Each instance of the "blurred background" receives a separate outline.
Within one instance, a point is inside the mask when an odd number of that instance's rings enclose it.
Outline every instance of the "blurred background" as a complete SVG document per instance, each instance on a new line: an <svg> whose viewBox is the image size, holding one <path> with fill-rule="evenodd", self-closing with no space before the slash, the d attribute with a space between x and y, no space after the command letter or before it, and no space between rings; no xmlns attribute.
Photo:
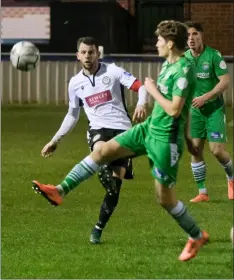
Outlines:
<svg viewBox="0 0 234 280"><path fill-rule="evenodd" d="M219 50L225 56L232 78L233 72L234 37L233 25L234 21L234 5L233 0L214 1L208 0L126 0L62 0L58 1L52 0L2 0L2 19L1 34L3 67L2 68L2 103L22 102L53 103L67 103L67 80L80 69L75 57L77 39L82 36L92 36L96 38L99 44L104 47L104 61L113 61L131 71L139 78L143 79L149 75L156 78L162 62L157 56L155 45L156 40L154 32L158 23L163 20L170 19L182 21L190 20L197 21L203 24L204 30L205 43ZM21 40L28 40L34 42L38 47L41 53L41 64L33 73L21 73L12 69L9 60L9 53L14 43ZM228 104L232 103L233 90L231 86L225 97ZM134 96L130 96L128 102L134 102ZM51 87L56 90L51 91ZM14 86L10 84L14 82Z"/></svg>

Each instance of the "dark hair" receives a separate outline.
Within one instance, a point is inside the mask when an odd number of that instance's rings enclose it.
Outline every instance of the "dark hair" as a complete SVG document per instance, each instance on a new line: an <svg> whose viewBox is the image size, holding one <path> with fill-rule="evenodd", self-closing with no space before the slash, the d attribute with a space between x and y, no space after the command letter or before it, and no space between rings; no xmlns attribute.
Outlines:
<svg viewBox="0 0 234 280"><path fill-rule="evenodd" d="M81 43L82 43L90 46L95 45L95 46L98 51L98 43L96 41L93 37L82 37L78 39L77 42L77 49L78 51Z"/></svg>
<svg viewBox="0 0 234 280"><path fill-rule="evenodd" d="M162 21L157 27L155 34L162 37L167 41L171 40L172 41L174 42L177 49L180 50L185 50L185 49L187 45L188 36L187 27L182 23L177 21L171 20L167 21Z"/></svg>
<svg viewBox="0 0 234 280"><path fill-rule="evenodd" d="M203 32L203 28L201 24L197 22L193 22L189 21L185 23L188 29L189 28L195 28L197 31L202 32Z"/></svg>

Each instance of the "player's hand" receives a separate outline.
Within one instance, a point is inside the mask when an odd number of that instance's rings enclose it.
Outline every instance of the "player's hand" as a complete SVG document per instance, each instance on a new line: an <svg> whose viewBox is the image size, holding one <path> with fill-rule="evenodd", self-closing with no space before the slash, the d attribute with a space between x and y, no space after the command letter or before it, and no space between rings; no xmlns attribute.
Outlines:
<svg viewBox="0 0 234 280"><path fill-rule="evenodd" d="M200 108L205 104L205 100L204 96L200 96L195 98L194 98L192 102L192 106L195 108Z"/></svg>
<svg viewBox="0 0 234 280"><path fill-rule="evenodd" d="M156 86L155 82L152 78L148 77L146 77L145 80L144 85L148 93L152 95L152 91L153 93L157 87Z"/></svg>
<svg viewBox="0 0 234 280"><path fill-rule="evenodd" d="M143 105L137 105L134 112L133 117L133 122L137 122L136 123L144 121L146 118L147 113L146 111L146 107Z"/></svg>
<svg viewBox="0 0 234 280"><path fill-rule="evenodd" d="M48 143L44 146L44 147L41 152L41 156L46 158L52 156L57 147L57 143L50 142Z"/></svg>

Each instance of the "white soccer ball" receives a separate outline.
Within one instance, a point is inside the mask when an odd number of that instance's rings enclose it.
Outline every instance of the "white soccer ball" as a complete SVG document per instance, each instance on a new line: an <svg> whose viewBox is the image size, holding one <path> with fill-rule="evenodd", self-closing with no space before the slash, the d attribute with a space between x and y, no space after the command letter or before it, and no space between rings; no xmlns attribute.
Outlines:
<svg viewBox="0 0 234 280"><path fill-rule="evenodd" d="M40 58L40 53L38 49L33 43L26 41L20 41L13 46L10 53L10 59L11 61L13 66L17 69L21 71L30 71L36 68L36 66Z"/></svg>

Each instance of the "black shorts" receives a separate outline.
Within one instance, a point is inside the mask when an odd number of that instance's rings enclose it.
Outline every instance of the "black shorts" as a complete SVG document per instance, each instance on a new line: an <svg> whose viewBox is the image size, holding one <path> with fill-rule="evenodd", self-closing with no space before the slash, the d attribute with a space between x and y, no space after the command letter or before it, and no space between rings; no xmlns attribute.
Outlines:
<svg viewBox="0 0 234 280"><path fill-rule="evenodd" d="M106 128L102 128L100 129L89 129L89 131L87 133L88 144L91 151L93 150L93 147L96 142L102 141L106 142L110 140L116 136L124 132L126 130L118 130ZM110 165L111 166L116 167L114 166L122 167L126 169L125 179L133 179L134 175L133 173L132 160L131 158L122 158L124 159L119 159L112 162Z"/></svg>

